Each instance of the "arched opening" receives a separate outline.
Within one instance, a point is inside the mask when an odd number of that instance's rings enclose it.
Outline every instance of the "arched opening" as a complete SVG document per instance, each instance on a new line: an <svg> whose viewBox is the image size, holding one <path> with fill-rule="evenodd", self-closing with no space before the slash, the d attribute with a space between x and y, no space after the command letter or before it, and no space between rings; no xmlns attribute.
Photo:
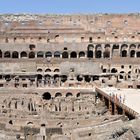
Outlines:
<svg viewBox="0 0 140 140"><path fill-rule="evenodd" d="M20 57L23 58L27 58L27 54L24 50L22 53L21 51Z"/></svg>
<svg viewBox="0 0 140 140"><path fill-rule="evenodd" d="M124 50L122 52L122 57L127 57L127 52L128 51Z"/></svg>
<svg viewBox="0 0 140 140"><path fill-rule="evenodd" d="M58 91L55 95L55 97L61 97L63 95L59 92Z"/></svg>
<svg viewBox="0 0 140 140"><path fill-rule="evenodd" d="M68 52L64 51L62 54L62 58L68 58Z"/></svg>
<svg viewBox="0 0 140 140"><path fill-rule="evenodd" d="M79 58L84 58L85 56L85 52L81 51L80 53L79 51Z"/></svg>
<svg viewBox="0 0 140 140"><path fill-rule="evenodd" d="M76 97L80 97L82 95L79 93L77 93Z"/></svg>
<svg viewBox="0 0 140 140"><path fill-rule="evenodd" d="M140 52L137 52L137 57L140 57Z"/></svg>
<svg viewBox="0 0 140 140"><path fill-rule="evenodd" d="M50 52L46 52L45 55L46 58L51 57L52 57L52 53Z"/></svg>
<svg viewBox="0 0 140 140"><path fill-rule="evenodd" d="M94 46L91 44L89 44L87 48L87 57L89 58L93 58L93 52Z"/></svg>
<svg viewBox="0 0 140 140"><path fill-rule="evenodd" d="M43 71L40 67L38 70L37 68L37 72L42 72Z"/></svg>
<svg viewBox="0 0 140 140"><path fill-rule="evenodd" d="M101 50L97 50L96 53L95 57L97 58L101 58L102 53Z"/></svg>
<svg viewBox="0 0 140 140"><path fill-rule="evenodd" d="M90 76L88 75L85 76L85 81L88 82L92 81L91 80Z"/></svg>
<svg viewBox="0 0 140 140"><path fill-rule="evenodd" d="M54 53L54 57L56 58L60 58L60 53L61 52L57 51L55 52Z"/></svg>
<svg viewBox="0 0 140 140"><path fill-rule="evenodd" d="M7 50L4 54L5 59L6 58L10 58L11 56L10 52L8 51Z"/></svg>
<svg viewBox="0 0 140 140"><path fill-rule="evenodd" d="M49 92L45 92L42 96L43 99L46 100L50 100L51 98L51 94Z"/></svg>
<svg viewBox="0 0 140 140"><path fill-rule="evenodd" d="M130 57L135 57L135 50L131 50L130 53Z"/></svg>
<svg viewBox="0 0 140 140"><path fill-rule="evenodd" d="M10 81L11 80L11 76L9 75L5 75L5 79L6 81Z"/></svg>
<svg viewBox="0 0 140 140"><path fill-rule="evenodd" d="M54 69L54 72L60 72L60 70L58 69Z"/></svg>
<svg viewBox="0 0 140 140"><path fill-rule="evenodd" d="M37 75L37 80L40 81L42 80L42 75L40 74Z"/></svg>
<svg viewBox="0 0 140 140"><path fill-rule="evenodd" d="M80 75L78 75L77 78L78 81L82 81L83 79L84 78Z"/></svg>
<svg viewBox="0 0 140 140"><path fill-rule="evenodd" d="M14 51L12 54L12 58L19 58L19 55L17 51Z"/></svg>
<svg viewBox="0 0 140 140"><path fill-rule="evenodd" d="M123 77L124 73L124 71L121 71L120 73L120 77L119 75L120 79L124 79L124 75Z"/></svg>
<svg viewBox="0 0 140 140"><path fill-rule="evenodd" d="M62 75L61 77L61 81L64 82L68 81L67 80L67 76L66 75Z"/></svg>
<svg viewBox="0 0 140 140"><path fill-rule="evenodd" d="M30 52L29 54L29 58L32 58L30 59L35 58L35 53L34 52Z"/></svg>
<svg viewBox="0 0 140 140"><path fill-rule="evenodd" d="M51 72L51 68L50 70L49 68L44 71L46 72Z"/></svg>
<svg viewBox="0 0 140 140"><path fill-rule="evenodd" d="M67 94L66 92L66 97L72 97L74 95L72 93L68 92Z"/></svg>
<svg viewBox="0 0 140 140"><path fill-rule="evenodd" d="M29 47L30 50L34 50L35 49L35 45L34 44L30 44Z"/></svg>
<svg viewBox="0 0 140 140"><path fill-rule="evenodd" d="M104 54L104 58L109 58L110 56L110 52L109 51L105 51Z"/></svg>
<svg viewBox="0 0 140 140"><path fill-rule="evenodd" d="M111 73L117 73L117 69L115 68L114 67L111 71Z"/></svg>
<svg viewBox="0 0 140 140"><path fill-rule="evenodd" d="M77 54L74 50L72 53L71 51L70 57L73 58L77 58Z"/></svg>
<svg viewBox="0 0 140 140"><path fill-rule="evenodd" d="M43 58L44 57L44 53L41 51L40 50L37 54L37 58Z"/></svg>
<svg viewBox="0 0 140 140"><path fill-rule="evenodd" d="M87 56L88 54L88 58L93 58L93 51L91 50L89 50Z"/></svg>
<svg viewBox="0 0 140 140"><path fill-rule="evenodd" d="M103 69L103 73L106 73L107 71L107 69Z"/></svg>

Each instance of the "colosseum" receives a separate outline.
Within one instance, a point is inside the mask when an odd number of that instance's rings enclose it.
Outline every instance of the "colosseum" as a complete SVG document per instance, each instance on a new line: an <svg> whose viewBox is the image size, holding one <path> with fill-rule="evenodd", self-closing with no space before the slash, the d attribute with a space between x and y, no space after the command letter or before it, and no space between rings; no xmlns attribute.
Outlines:
<svg viewBox="0 0 140 140"><path fill-rule="evenodd" d="M139 107L140 91L140 14L94 14L52 15L44 14L40 15L22 14L4 14L0 16L0 140L140 140L140 125L139 115L140 111Z"/></svg>

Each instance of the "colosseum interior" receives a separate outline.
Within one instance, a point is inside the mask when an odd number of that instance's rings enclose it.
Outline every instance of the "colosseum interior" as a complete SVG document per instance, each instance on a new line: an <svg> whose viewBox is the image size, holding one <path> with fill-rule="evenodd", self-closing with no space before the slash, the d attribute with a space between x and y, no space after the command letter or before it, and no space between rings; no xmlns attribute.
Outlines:
<svg viewBox="0 0 140 140"><path fill-rule="evenodd" d="M96 91L96 87L103 88L133 89L140 90L140 67L139 63L140 57L140 14L96 14L86 15L82 14L68 15L31 15L18 14L16 15L6 14L0 16L0 140L126 140L140 140L140 120L137 118L133 118L124 113L111 113L104 100L99 97Z"/></svg>

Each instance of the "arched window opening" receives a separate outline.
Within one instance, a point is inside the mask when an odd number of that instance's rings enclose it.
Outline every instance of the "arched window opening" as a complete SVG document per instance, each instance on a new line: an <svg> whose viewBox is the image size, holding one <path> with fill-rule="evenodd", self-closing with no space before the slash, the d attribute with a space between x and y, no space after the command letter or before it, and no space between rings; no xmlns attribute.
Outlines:
<svg viewBox="0 0 140 140"><path fill-rule="evenodd" d="M77 78L78 81L82 81L83 79L84 78L80 75L78 75Z"/></svg>
<svg viewBox="0 0 140 140"><path fill-rule="evenodd" d="M34 44L30 44L29 47L30 50L34 50L35 49L35 45Z"/></svg>
<svg viewBox="0 0 140 140"><path fill-rule="evenodd" d="M0 58L2 58L2 51L0 49Z"/></svg>
<svg viewBox="0 0 140 140"><path fill-rule="evenodd" d="M99 51L96 51L96 56L94 57L98 58L101 58L102 53L101 50L97 50Z"/></svg>
<svg viewBox="0 0 140 140"><path fill-rule="evenodd" d="M5 59L6 58L10 58L11 56L10 52L8 51L7 50L4 54Z"/></svg>
<svg viewBox="0 0 140 140"><path fill-rule="evenodd" d="M135 50L131 50L130 53L130 57L135 57Z"/></svg>
<svg viewBox="0 0 140 140"><path fill-rule="evenodd" d="M107 71L107 69L103 69L103 73L106 73Z"/></svg>
<svg viewBox="0 0 140 140"><path fill-rule="evenodd" d="M39 58L43 58L44 57L44 53L41 51L40 50L37 54L38 59Z"/></svg>
<svg viewBox="0 0 140 140"><path fill-rule="evenodd" d="M77 58L77 53L73 51L72 53L71 51L70 57L73 58Z"/></svg>
<svg viewBox="0 0 140 140"><path fill-rule="evenodd" d="M54 57L59 58L60 58L60 53L61 52L57 51L55 52L54 53Z"/></svg>
<svg viewBox="0 0 140 140"><path fill-rule="evenodd" d="M14 51L12 54L12 58L19 58L19 55L17 51Z"/></svg>
<svg viewBox="0 0 140 140"><path fill-rule="evenodd" d="M50 70L49 68L44 71L46 72L51 72L51 68Z"/></svg>
<svg viewBox="0 0 140 140"><path fill-rule="evenodd" d="M49 92L45 92L42 96L43 99L46 100L50 100L51 98L51 94Z"/></svg>
<svg viewBox="0 0 140 140"><path fill-rule="evenodd" d="M137 52L137 57L140 57L140 52Z"/></svg>
<svg viewBox="0 0 140 140"><path fill-rule="evenodd" d="M29 54L29 58L32 58L30 59L35 58L35 53L34 52L30 52Z"/></svg>
<svg viewBox="0 0 140 140"><path fill-rule="evenodd" d="M61 97L63 95L59 92L58 91L55 95L55 97Z"/></svg>
<svg viewBox="0 0 140 140"><path fill-rule="evenodd" d="M40 68L41 69L37 69L37 72L41 72L44 71Z"/></svg>
<svg viewBox="0 0 140 140"><path fill-rule="evenodd" d="M23 51L23 53L22 51L20 55L21 57L22 58L26 58L27 57L27 53Z"/></svg>
<svg viewBox="0 0 140 140"><path fill-rule="evenodd" d="M40 74L37 75L37 80L42 80L42 75Z"/></svg>
<svg viewBox="0 0 140 140"><path fill-rule="evenodd" d="M81 93L77 93L76 97L80 97L81 95Z"/></svg>
<svg viewBox="0 0 140 140"><path fill-rule="evenodd" d="M67 80L67 76L66 75L62 75L61 77L61 81L64 82L68 81Z"/></svg>
<svg viewBox="0 0 140 140"><path fill-rule="evenodd" d="M64 51L62 54L62 58L68 58L68 52Z"/></svg>
<svg viewBox="0 0 140 140"><path fill-rule="evenodd" d="M52 57L52 53L50 52L46 52L45 55L46 59L48 57Z"/></svg>
<svg viewBox="0 0 140 140"><path fill-rule="evenodd" d="M66 92L66 97L72 97L74 95L72 93L68 92L67 94Z"/></svg>
<svg viewBox="0 0 140 140"><path fill-rule="evenodd" d="M85 56L85 52L81 51L80 53L79 51L79 58L84 58Z"/></svg>
<svg viewBox="0 0 140 140"><path fill-rule="evenodd" d="M124 50L122 52L122 57L127 57L127 52L128 51Z"/></svg>
<svg viewBox="0 0 140 140"><path fill-rule="evenodd" d="M5 75L5 79L6 81L10 81L11 80L11 76L9 75Z"/></svg>
<svg viewBox="0 0 140 140"><path fill-rule="evenodd" d="M93 58L93 51L91 50L89 50L87 56L88 54L88 58Z"/></svg>
<svg viewBox="0 0 140 140"><path fill-rule="evenodd" d="M55 69L54 72L60 72L60 70L59 69Z"/></svg>
<svg viewBox="0 0 140 140"><path fill-rule="evenodd" d="M110 52L109 51L105 51L104 54L104 58L109 58L110 56Z"/></svg>
<svg viewBox="0 0 140 140"><path fill-rule="evenodd" d="M117 69L115 68L114 67L111 71L111 73L117 73Z"/></svg>
<svg viewBox="0 0 140 140"><path fill-rule="evenodd" d="M87 82L90 82L91 80L90 76L86 75L85 78L86 83Z"/></svg>

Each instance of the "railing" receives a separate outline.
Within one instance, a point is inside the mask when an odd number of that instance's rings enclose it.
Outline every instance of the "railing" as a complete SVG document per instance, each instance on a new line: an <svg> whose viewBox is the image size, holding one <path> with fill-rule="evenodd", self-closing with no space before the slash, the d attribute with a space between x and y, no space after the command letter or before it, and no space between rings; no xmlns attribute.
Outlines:
<svg viewBox="0 0 140 140"><path fill-rule="evenodd" d="M125 112L127 112L133 116L135 117L139 115L139 113L138 113L124 104L118 101L116 101L116 99L110 96L100 89L96 87L95 90L96 92L102 95L112 102L116 104L118 106L125 110Z"/></svg>

